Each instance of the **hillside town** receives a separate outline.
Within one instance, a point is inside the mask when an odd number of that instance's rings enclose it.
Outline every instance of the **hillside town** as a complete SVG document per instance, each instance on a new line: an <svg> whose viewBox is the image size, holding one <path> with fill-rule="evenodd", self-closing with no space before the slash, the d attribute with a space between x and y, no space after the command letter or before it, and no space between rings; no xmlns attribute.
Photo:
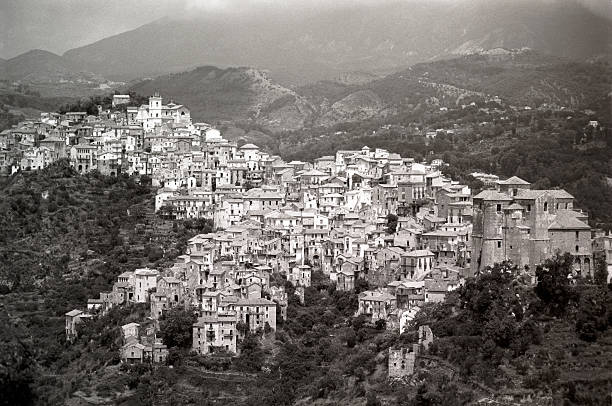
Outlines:
<svg viewBox="0 0 612 406"><path fill-rule="evenodd" d="M504 180L493 174L473 173L486 187L479 192L442 174L446 164L439 158L426 163L382 149L341 150L310 162L286 161L249 143L241 145L223 138L221 132L206 123L192 123L188 107L171 102L165 105L160 94L153 95L148 104L89 116L84 113L43 113L40 120L25 122L0 134L1 162L4 173L40 169L64 157L79 174L95 171L112 176L123 174L149 179L157 191L154 204L156 216L171 221L205 219L213 224L213 232L190 238L186 251L167 269L136 269L119 275L112 288L66 314L66 339L70 342L78 336L79 326L115 307L137 302L150 308L147 323L126 323L122 328L121 360L127 363L164 362L169 350L158 335L160 317L172 308L196 309L199 318L193 325L193 352L204 355L220 352L236 354L247 331L276 331L277 321L286 319L289 294L304 302L304 290L321 274L340 291L354 291L365 282L368 289L359 291L357 316L362 315L373 323L382 320L387 329L401 334L423 304L444 301L447 294L496 263L511 261L534 283L536 266L557 253L570 253L574 262L572 279L594 276L594 251L605 251L609 281L612 274L612 236L595 232L588 224L588 214L574 207L574 197L561 189L535 190L530 183L516 176ZM396 360L412 359L405 372L410 375L421 343L413 349L394 350L389 362L390 377L402 376ZM128 95L114 95L114 108L130 102ZM285 289L287 281L296 289L290 293ZM431 329L425 334L431 342Z"/></svg>
<svg viewBox="0 0 612 406"><path fill-rule="evenodd" d="M453 406L476 405L538 406L612 405L612 35L612 9L601 0L459 1L185 1L110 2L21 0L0 2L3 32L0 51L0 406L174 406Z"/></svg>

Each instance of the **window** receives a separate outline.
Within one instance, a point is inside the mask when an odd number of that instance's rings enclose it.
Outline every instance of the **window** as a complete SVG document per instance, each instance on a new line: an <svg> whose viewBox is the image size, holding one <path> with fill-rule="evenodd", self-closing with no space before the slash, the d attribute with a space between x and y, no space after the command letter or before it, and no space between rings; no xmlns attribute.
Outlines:
<svg viewBox="0 0 612 406"><path fill-rule="evenodd" d="M575 251L578 252L579 251L579 247L577 244L575 247Z"/></svg>
<svg viewBox="0 0 612 406"><path fill-rule="evenodd" d="M576 241L577 240L579 239L579 231L576 231L575 234Z"/></svg>
<svg viewBox="0 0 612 406"><path fill-rule="evenodd" d="M543 210L545 211L548 211L548 202L546 202L545 201L544 206Z"/></svg>
<svg viewBox="0 0 612 406"><path fill-rule="evenodd" d="M528 204L527 206L527 210L525 211L530 212L531 210L531 204Z"/></svg>
<svg viewBox="0 0 612 406"><path fill-rule="evenodd" d="M501 204L497 204L496 206L496 210L498 213L501 212Z"/></svg>
<svg viewBox="0 0 612 406"><path fill-rule="evenodd" d="M501 241L497 241L497 248L501 248L501 244L502 245Z"/></svg>

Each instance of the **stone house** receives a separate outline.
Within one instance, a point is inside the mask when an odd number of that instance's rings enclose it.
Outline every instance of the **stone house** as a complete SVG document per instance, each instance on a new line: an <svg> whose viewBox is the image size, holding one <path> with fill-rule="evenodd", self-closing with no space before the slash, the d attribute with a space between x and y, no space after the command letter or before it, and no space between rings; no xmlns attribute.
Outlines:
<svg viewBox="0 0 612 406"><path fill-rule="evenodd" d="M146 360L145 355L146 346L136 341L132 341L124 345L121 349L121 361L129 364L140 363Z"/></svg>
<svg viewBox="0 0 612 406"><path fill-rule="evenodd" d="M216 314L214 315L200 317L197 322L193 325L193 340L192 349L200 354L210 354L220 350L233 353L237 353L237 336L238 334L236 329L237 319L235 315L223 314Z"/></svg>
<svg viewBox="0 0 612 406"><path fill-rule="evenodd" d="M65 314L65 327L66 339L70 342L74 341L78 335L77 326L82 323L88 320L93 316L80 310L75 309Z"/></svg>
<svg viewBox="0 0 612 406"><path fill-rule="evenodd" d="M381 319L387 319L392 310L396 308L396 297L384 291L365 291L359 294L357 315L369 315L373 321Z"/></svg>
<svg viewBox="0 0 612 406"><path fill-rule="evenodd" d="M287 276L289 282L290 282L295 286L300 286L307 287L311 286L311 276L312 274L311 267L307 265L299 265L295 267L290 272Z"/></svg>
<svg viewBox="0 0 612 406"><path fill-rule="evenodd" d="M250 331L255 331L260 328L264 330L266 322L274 330L276 330L276 303L273 302L264 298L258 298L240 299L233 305L233 309L236 313L238 322L243 322L249 327Z"/></svg>
<svg viewBox="0 0 612 406"><path fill-rule="evenodd" d="M157 270L145 268L143 269L137 269L134 273L134 281L135 285L134 296L136 302L140 303L144 303L148 302L150 298L151 291L157 287L157 278L159 274Z"/></svg>

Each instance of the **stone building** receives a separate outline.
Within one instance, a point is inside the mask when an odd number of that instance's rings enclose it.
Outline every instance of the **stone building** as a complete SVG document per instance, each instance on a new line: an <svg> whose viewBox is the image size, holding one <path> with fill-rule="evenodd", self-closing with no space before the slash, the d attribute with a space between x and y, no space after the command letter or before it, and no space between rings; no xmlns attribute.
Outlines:
<svg viewBox="0 0 612 406"><path fill-rule="evenodd" d="M388 377L392 379L395 378L401 378L412 375L414 372L414 367L418 349L418 344L414 344L412 349L408 348L401 348L397 349L389 348L388 371Z"/></svg>
<svg viewBox="0 0 612 406"><path fill-rule="evenodd" d="M200 354L209 354L218 351L225 351L233 353L237 353L237 332L236 328L237 320L236 315L228 314L216 314L218 315L204 316L199 318L197 322L193 325L193 340L192 349Z"/></svg>
<svg viewBox="0 0 612 406"><path fill-rule="evenodd" d="M262 298L254 299L248 298L250 299L240 299L233 305L237 316L237 320L243 322L248 326L250 331L255 331L260 328L264 329L267 322L272 330L276 330L276 312L277 306L275 302Z"/></svg>
<svg viewBox="0 0 612 406"><path fill-rule="evenodd" d="M358 308L357 315L362 315L360 314L368 315L372 318L372 322L381 319L386 320L389 315L396 307L396 297L386 292L380 291L365 291L360 294L358 300Z"/></svg>
<svg viewBox="0 0 612 406"><path fill-rule="evenodd" d="M92 317L91 315L80 310L75 309L65 314L65 327L66 339L70 342L74 341L78 335L77 326Z"/></svg>
<svg viewBox="0 0 612 406"><path fill-rule="evenodd" d="M389 348L388 369L388 377L391 379L400 379L411 375L414 373L416 360L421 353L428 350L429 346L433 341L434 336L429 326L425 325L419 327L418 342L412 345L412 348L405 348L405 347L397 349Z"/></svg>
<svg viewBox="0 0 612 406"><path fill-rule="evenodd" d="M505 260L510 260L521 268L527 267L532 270L546 259L558 254L569 252L576 259L575 272L579 275L593 274L593 265L591 239L591 230L588 224L586 215L573 209L573 196L563 190L532 190L521 184L518 178L511 182L505 193L492 190L485 190L474 197L474 214L473 219L471 272L475 273L487 267Z"/></svg>

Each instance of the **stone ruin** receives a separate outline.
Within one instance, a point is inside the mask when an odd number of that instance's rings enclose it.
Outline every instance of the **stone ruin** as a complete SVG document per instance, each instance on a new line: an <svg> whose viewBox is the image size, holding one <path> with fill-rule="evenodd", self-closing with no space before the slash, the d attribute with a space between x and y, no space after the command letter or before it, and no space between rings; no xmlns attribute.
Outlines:
<svg viewBox="0 0 612 406"><path fill-rule="evenodd" d="M388 369L388 377L392 379L400 379L404 377L412 375L414 371L416 359L422 351L428 350L429 346L433 341L434 336L429 326L425 325L419 327L418 336L418 343L413 344L412 348L406 347L397 349L389 348Z"/></svg>

